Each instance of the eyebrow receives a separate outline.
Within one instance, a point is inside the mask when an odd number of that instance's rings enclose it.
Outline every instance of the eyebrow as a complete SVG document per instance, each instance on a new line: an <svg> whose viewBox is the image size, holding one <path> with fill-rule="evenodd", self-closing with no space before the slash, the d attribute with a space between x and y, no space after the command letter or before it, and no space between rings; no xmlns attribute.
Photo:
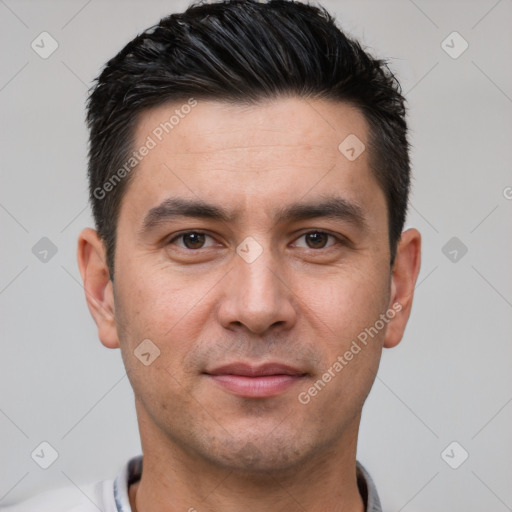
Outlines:
<svg viewBox="0 0 512 512"><path fill-rule="evenodd" d="M332 197L325 197L309 202L298 202L275 209L272 215L274 222L290 222L318 218L328 218L348 222L363 230L368 226L363 210L360 206L341 197L334 196ZM145 216L140 232L145 233L164 223L183 217L207 219L226 223L235 222L240 216L240 212L235 210L231 212L217 205L200 200L179 198L167 198L159 205L149 210Z"/></svg>

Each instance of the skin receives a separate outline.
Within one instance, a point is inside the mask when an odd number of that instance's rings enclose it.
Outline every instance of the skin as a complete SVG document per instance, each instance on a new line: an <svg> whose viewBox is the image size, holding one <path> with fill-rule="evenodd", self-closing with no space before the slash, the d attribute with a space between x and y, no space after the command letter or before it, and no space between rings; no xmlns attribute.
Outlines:
<svg viewBox="0 0 512 512"><path fill-rule="evenodd" d="M282 98L247 107L202 100L138 165L122 201L118 223L115 264L115 285L109 278L104 246L94 230L87 228L79 236L78 259L90 311L98 327L99 338L106 347L120 349L134 392L144 458L143 479L129 489L133 511L287 511L292 510L361 512L364 508L356 483L356 446L362 407L374 381L383 347L391 348L400 342L410 313L414 289L420 266L421 235L413 228L402 233L393 269L390 265L387 209L384 195L369 167L367 150L351 162L337 148L352 133L367 145L368 127L363 115L352 106L328 101ZM259 364L275 360L299 368L307 375L277 396L262 398L240 397L215 384L204 372L236 360ZM169 197L208 201L230 211L239 210L239 219L227 222L200 218L179 217L162 221L149 231L141 231L146 213ZM365 227L345 219L319 217L305 220L275 221L273 210L298 201L317 202L326 196L336 196L359 206L364 217ZM298 400L299 393L309 389L365 329L371 326L396 302L402 309L306 406ZM167 104L145 112L137 125L136 146L140 147L158 124L168 119L179 105ZM161 351L159 356L147 367L133 353L143 339L150 339ZM257 240L263 252L249 264L235 250L247 236ZM186 230L200 230L208 235L204 239L175 237ZM332 236L314 235L318 230L326 231Z"/></svg>

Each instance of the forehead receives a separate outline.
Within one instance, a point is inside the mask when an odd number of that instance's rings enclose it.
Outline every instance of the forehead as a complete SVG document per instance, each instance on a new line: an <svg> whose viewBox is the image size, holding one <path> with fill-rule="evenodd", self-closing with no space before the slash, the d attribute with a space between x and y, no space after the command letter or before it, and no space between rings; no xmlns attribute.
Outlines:
<svg viewBox="0 0 512 512"><path fill-rule="evenodd" d="M183 160L192 158L196 161L207 160L215 153L216 161L222 163L224 159L229 168L237 164L236 170L243 170L264 163L265 156L272 163L279 154L282 161L286 158L299 163L304 154L297 154L297 148L307 151L310 157L305 163L309 165L312 159L335 160L339 155L339 144L350 135L356 135L361 141L367 139L367 123L360 111L349 104L322 100L309 100L292 97L268 99L254 105L246 106L215 101L194 100L195 106L190 107L190 101L166 104L147 111L140 116L136 131L137 145L143 144L149 136L161 150L163 145ZM248 154L242 150L250 151L258 160L244 158ZM240 160L244 163L238 166Z"/></svg>
<svg viewBox="0 0 512 512"><path fill-rule="evenodd" d="M130 196L130 205L147 211L170 195L228 203L238 210L251 208L252 200L256 208L275 210L275 206L306 196L311 200L316 195L326 195L338 190L343 197L357 204L379 193L379 188L369 167L367 152L360 149L367 146L368 128L365 118L356 108L348 104L323 100L307 100L299 98L279 98L248 106L229 104L222 102L198 100L168 103L142 113L136 126L135 149L139 154L144 146L150 148L135 169L130 185L125 195ZM357 158L352 158L355 151Z"/></svg>

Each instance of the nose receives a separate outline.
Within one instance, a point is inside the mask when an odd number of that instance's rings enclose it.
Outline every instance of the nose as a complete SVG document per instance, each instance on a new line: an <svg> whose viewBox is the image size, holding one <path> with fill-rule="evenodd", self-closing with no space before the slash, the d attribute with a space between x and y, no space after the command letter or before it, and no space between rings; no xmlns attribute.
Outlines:
<svg viewBox="0 0 512 512"><path fill-rule="evenodd" d="M223 292L217 312L219 321L226 329L233 329L242 327L255 334L262 334L270 330L288 330L295 324L297 315L296 299L285 273L278 263L271 255L271 251L267 249L255 261L247 262L237 254L234 259L234 266L225 279Z"/></svg>

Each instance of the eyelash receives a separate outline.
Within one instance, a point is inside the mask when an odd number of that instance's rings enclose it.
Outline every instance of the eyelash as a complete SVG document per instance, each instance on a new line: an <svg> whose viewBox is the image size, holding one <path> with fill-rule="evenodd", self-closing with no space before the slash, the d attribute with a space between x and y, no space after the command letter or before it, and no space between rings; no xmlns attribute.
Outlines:
<svg viewBox="0 0 512 512"><path fill-rule="evenodd" d="M326 231L319 229L314 229L303 233L298 237L294 240L297 240L309 234L315 233L316 234L323 234L334 239L335 243L329 246L317 249L313 248L307 248L305 249L317 252L323 250L327 250L337 245L346 243L346 239L338 235L338 236ZM213 239L213 237L207 233L203 231L199 230L191 230L189 231L181 232L168 241L168 245L173 244L177 240L187 235L192 234L202 234L207 236ZM208 249L209 247L205 248L191 249L184 247L178 247L181 249L190 252L198 252L205 249Z"/></svg>

